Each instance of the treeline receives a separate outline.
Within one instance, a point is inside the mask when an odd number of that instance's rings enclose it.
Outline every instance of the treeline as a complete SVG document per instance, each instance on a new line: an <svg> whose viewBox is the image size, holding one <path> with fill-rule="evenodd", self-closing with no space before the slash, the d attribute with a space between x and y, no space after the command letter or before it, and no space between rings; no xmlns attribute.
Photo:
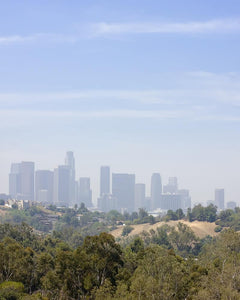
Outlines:
<svg viewBox="0 0 240 300"><path fill-rule="evenodd" d="M216 238L212 239L208 237L204 240L198 240L188 226L179 223L177 230L169 227L162 227L147 235L130 239L124 246L119 245L109 233L102 233L97 236L89 236L84 239L81 246L74 248L54 234L46 236L38 236L32 232L31 228L25 224L17 226L6 224L0 226L0 299L46 299L66 299L196 299L240 299L240 238L239 233L229 230L225 230Z"/></svg>
<svg viewBox="0 0 240 300"><path fill-rule="evenodd" d="M191 209L192 208L189 208L186 215L184 214L182 209L177 209L176 211L168 210L167 214L164 218L165 221L172 220L178 220L185 219L189 221L190 222L197 221L201 221L214 222L218 219L217 212L217 207L212 204L208 205L210 206L205 207L200 204L195 206Z"/></svg>
<svg viewBox="0 0 240 300"><path fill-rule="evenodd" d="M217 214L217 207L212 204L206 207L204 207L200 204L191 209L188 209L186 216L181 209L175 211L169 210L166 215L163 219L164 221L175 220L182 220L184 219L190 221L188 222L198 221L215 222L216 225L218 225L215 230L219 232L224 228L231 228L236 231L240 231L240 208L236 206L235 210L229 209L224 210Z"/></svg>
<svg viewBox="0 0 240 300"><path fill-rule="evenodd" d="M107 232L117 228L118 225L127 224L125 225L147 223L154 224L155 222L160 220L160 218L156 218L148 214L146 210L141 207L138 212L134 212L130 213L126 212L122 214L115 210L113 210L107 213L96 211L92 212L87 209L83 203L78 207L76 204L74 208L58 208L52 204L47 209L43 207L33 206L29 208L20 210L16 209L5 209L3 216L1 218L1 223L20 224L23 222L28 224L36 230L46 233L49 233L53 231L65 232L69 235L72 229L83 237L90 235L96 235L102 232ZM69 238L68 242L70 242Z"/></svg>

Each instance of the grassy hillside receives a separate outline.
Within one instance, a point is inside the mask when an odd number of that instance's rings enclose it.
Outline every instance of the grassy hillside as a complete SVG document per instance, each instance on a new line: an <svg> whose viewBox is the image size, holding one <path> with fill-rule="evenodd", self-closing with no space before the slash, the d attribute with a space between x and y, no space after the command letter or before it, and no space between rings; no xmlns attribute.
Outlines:
<svg viewBox="0 0 240 300"><path fill-rule="evenodd" d="M176 227L179 222L183 223L190 227L196 235L197 237L202 238L203 238L208 235L212 236L216 236L217 234L214 230L216 226L216 224L215 223L203 222L196 221L192 222L182 220L180 221L159 222L152 225L148 224L150 223L144 224L132 225L130 226L134 228L129 234L129 236L132 236L137 235L144 231L145 231L149 232L151 229L155 229L154 230L158 227L160 227L165 224ZM118 228L110 232L115 238L121 237L123 226L118 226Z"/></svg>

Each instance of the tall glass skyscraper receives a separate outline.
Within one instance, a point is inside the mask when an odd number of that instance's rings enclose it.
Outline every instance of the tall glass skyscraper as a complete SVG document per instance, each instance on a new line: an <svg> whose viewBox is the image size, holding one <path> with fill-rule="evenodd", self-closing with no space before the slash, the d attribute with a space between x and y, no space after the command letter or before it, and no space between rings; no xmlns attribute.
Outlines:
<svg viewBox="0 0 240 300"><path fill-rule="evenodd" d="M110 192L110 167L108 166L102 166L100 170L100 196L104 195L105 194L109 194Z"/></svg>
<svg viewBox="0 0 240 300"><path fill-rule="evenodd" d="M11 171L9 175L9 194L14 198L33 201L34 199L34 162L23 162L19 163L13 163L11 166Z"/></svg>
<svg viewBox="0 0 240 300"><path fill-rule="evenodd" d="M69 173L70 171L69 177L70 175L69 180L70 181L69 183L70 187L69 192L69 204L73 205L74 204L77 202L75 191L75 160L74 155L72 151L68 151L66 154L65 163L65 165L69 167Z"/></svg>
<svg viewBox="0 0 240 300"><path fill-rule="evenodd" d="M124 212L122 211L126 210L129 212L133 212L134 210L135 190L135 175L133 174L118 174L114 173L116 174L112 174L112 193L115 198L116 196L117 202L117 206L118 210Z"/></svg>
<svg viewBox="0 0 240 300"><path fill-rule="evenodd" d="M62 166L58 166L58 168L54 169L54 204L61 206L69 206L70 204L70 169L69 167L65 165L60 165Z"/></svg>
<svg viewBox="0 0 240 300"><path fill-rule="evenodd" d="M162 188L162 184L161 177L159 173L153 173L151 179L151 209L154 210L158 208L161 208L161 202Z"/></svg>
<svg viewBox="0 0 240 300"><path fill-rule="evenodd" d="M46 170L37 170L35 173L35 200L38 202L44 203L48 203L49 204L53 202L53 177L54 173L52 171Z"/></svg>
<svg viewBox="0 0 240 300"><path fill-rule="evenodd" d="M90 187L90 178L86 177L80 177L79 182L79 204L84 203L86 207L91 207L93 206L92 201L92 191Z"/></svg>

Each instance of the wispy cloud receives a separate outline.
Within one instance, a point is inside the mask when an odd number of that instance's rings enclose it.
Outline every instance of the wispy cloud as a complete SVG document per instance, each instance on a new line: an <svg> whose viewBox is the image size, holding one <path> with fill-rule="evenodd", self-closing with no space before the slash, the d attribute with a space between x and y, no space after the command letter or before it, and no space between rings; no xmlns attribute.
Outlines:
<svg viewBox="0 0 240 300"><path fill-rule="evenodd" d="M240 32L240 19L217 19L216 20L185 22L153 22L146 22L124 23L114 23L102 22L93 24L93 32L97 35L103 35L126 34L146 34L151 33L168 34L166 33L174 34L196 34L221 33Z"/></svg>
<svg viewBox="0 0 240 300"><path fill-rule="evenodd" d="M196 72L176 73L164 75L166 81L171 82L171 86L164 88L164 82L162 88L156 89L140 89L136 90L118 89L86 90L66 90L61 92L57 91L16 93L0 93L0 107L21 107L23 104L28 106L37 104L38 103L42 105L51 104L61 106L61 104L69 102L69 105L86 102L84 103L96 103L94 104L106 103L113 106L122 103L131 103L137 106L140 102L143 106L149 104L165 106L198 105L213 105L226 104L236 106L240 106L240 73L228 73L218 74L201 71Z"/></svg>
<svg viewBox="0 0 240 300"><path fill-rule="evenodd" d="M53 92L17 93L0 93L0 116L2 121L6 119L6 123L22 120L26 122L29 120L53 119L60 120L61 118L65 120L98 119L137 119L172 120L176 119L180 120L201 121L219 121L240 122L240 75L237 73L229 73L217 74L201 71L178 74L171 74L172 86L167 89L145 90L92 90Z"/></svg>
<svg viewBox="0 0 240 300"><path fill-rule="evenodd" d="M55 34L56 33L36 33L38 34L24 35L16 35L0 36L0 45L22 44L37 42L54 43L73 43L77 41L80 37L75 35Z"/></svg>
<svg viewBox="0 0 240 300"><path fill-rule="evenodd" d="M203 21L181 22L120 22L116 23L112 22L102 22L86 24L81 24L79 31L71 34L55 33L35 33L27 35L23 35L19 34L0 36L0 46L6 45L27 43L36 42L43 42L48 43L52 42L57 43L74 43L84 38L93 38L99 36L110 36L124 34L149 34L153 33L158 34L210 34L219 33L217 34L235 33L240 32L240 19L219 19Z"/></svg>
<svg viewBox="0 0 240 300"><path fill-rule="evenodd" d="M94 121L103 119L111 121L120 119L123 120L132 120L140 119L162 121L166 120L168 121L172 120L198 122L212 121L221 122L229 122L240 123L240 116L234 116L230 114L220 113L222 114L209 112L199 107L192 107L188 109L157 110L112 109L106 110L82 111L68 110L64 111L48 110L0 110L1 123L0 128L13 128L24 125L29 126L29 124L36 124L40 122L43 126L53 122L57 124L64 122L77 122L85 120L90 120Z"/></svg>
<svg viewBox="0 0 240 300"><path fill-rule="evenodd" d="M125 109L113 110L109 110L79 111L72 110L62 111L51 110L53 111L45 110L0 110L0 116L3 118L14 118L18 117L35 118L41 118L45 117L56 118L79 118L83 119L114 118L137 118L145 119L143 118L149 119L147 118L156 119L173 119L181 117L185 117L191 113L190 111L178 110L164 110L160 111L146 110L131 110Z"/></svg>

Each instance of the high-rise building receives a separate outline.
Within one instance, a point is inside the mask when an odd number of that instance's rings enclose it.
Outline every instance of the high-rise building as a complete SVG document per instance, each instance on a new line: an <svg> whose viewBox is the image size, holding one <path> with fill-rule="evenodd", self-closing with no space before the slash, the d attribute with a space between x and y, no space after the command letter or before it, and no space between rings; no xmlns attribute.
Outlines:
<svg viewBox="0 0 240 300"><path fill-rule="evenodd" d="M33 201L34 199L34 162L21 162L20 168L21 180L20 178L21 184L21 196L22 200L29 200Z"/></svg>
<svg viewBox="0 0 240 300"><path fill-rule="evenodd" d="M69 192L69 203L73 205L74 203L75 205L77 201L76 197L75 188L75 160L74 155L72 151L68 151L66 154L65 161L65 165L69 167L70 176L69 177L69 187L70 185Z"/></svg>
<svg viewBox="0 0 240 300"><path fill-rule="evenodd" d="M100 173L100 196L102 196L104 194L109 194L110 192L110 167L108 166L101 166Z"/></svg>
<svg viewBox="0 0 240 300"><path fill-rule="evenodd" d="M163 194L162 197L162 209L168 211L166 210L171 210L176 211L177 209L182 208L182 199L181 195L177 194Z"/></svg>
<svg viewBox="0 0 240 300"><path fill-rule="evenodd" d="M158 208L161 208L161 202L162 188L162 184L161 177L159 173L153 173L151 179L151 209L154 210Z"/></svg>
<svg viewBox="0 0 240 300"><path fill-rule="evenodd" d="M24 200L28 200L33 201L34 199L34 162L23 162L19 163L13 163L11 166L11 171L9 175L9 193L11 197Z"/></svg>
<svg viewBox="0 0 240 300"><path fill-rule="evenodd" d="M79 203L84 203L86 207L91 207L93 206L92 201L92 191L90 187L90 178L86 177L80 177L79 182Z"/></svg>
<svg viewBox="0 0 240 300"><path fill-rule="evenodd" d="M215 189L215 204L219 210L223 210L224 208L224 189Z"/></svg>
<svg viewBox="0 0 240 300"><path fill-rule="evenodd" d="M134 209L137 213L139 209L140 208L146 208L145 205L145 184L139 183L137 184L135 184L135 198Z"/></svg>
<svg viewBox="0 0 240 300"><path fill-rule="evenodd" d="M146 196L145 198L145 202L144 207L147 211L151 211L151 197L150 196Z"/></svg>
<svg viewBox="0 0 240 300"><path fill-rule="evenodd" d="M135 175L133 174L118 174L114 173L116 174L112 174L112 191L113 197L116 197L117 201L117 208L118 210L124 212L122 211L126 210L130 212L134 211L135 189Z"/></svg>
<svg viewBox="0 0 240 300"><path fill-rule="evenodd" d="M177 177L169 177L168 184L163 187L163 190L164 194L177 194L178 190L178 184Z"/></svg>
<svg viewBox="0 0 240 300"><path fill-rule="evenodd" d="M21 193L20 178L20 163L12 163L10 172L9 177L9 195L14 198L18 198L19 197Z"/></svg>
<svg viewBox="0 0 240 300"><path fill-rule="evenodd" d="M117 201L116 197L114 197L110 194L104 194L98 198L98 207L101 211L106 212L108 212L112 210L116 210L117 208Z"/></svg>
<svg viewBox="0 0 240 300"><path fill-rule="evenodd" d="M70 169L69 167L65 165L60 165L62 166L58 166L58 168L54 169L54 195L53 200L54 198L54 204L58 205L59 206L67 206L71 205L70 198Z"/></svg>
<svg viewBox="0 0 240 300"><path fill-rule="evenodd" d="M185 211L187 211L188 208L191 208L191 198L189 194L189 190L185 189L181 189L177 191L177 194L181 196L181 199L182 203L181 208Z"/></svg>
<svg viewBox="0 0 240 300"><path fill-rule="evenodd" d="M35 200L38 202L44 203L48 203L49 204L53 202L53 177L54 173L52 171L46 170L37 170L35 173Z"/></svg>

